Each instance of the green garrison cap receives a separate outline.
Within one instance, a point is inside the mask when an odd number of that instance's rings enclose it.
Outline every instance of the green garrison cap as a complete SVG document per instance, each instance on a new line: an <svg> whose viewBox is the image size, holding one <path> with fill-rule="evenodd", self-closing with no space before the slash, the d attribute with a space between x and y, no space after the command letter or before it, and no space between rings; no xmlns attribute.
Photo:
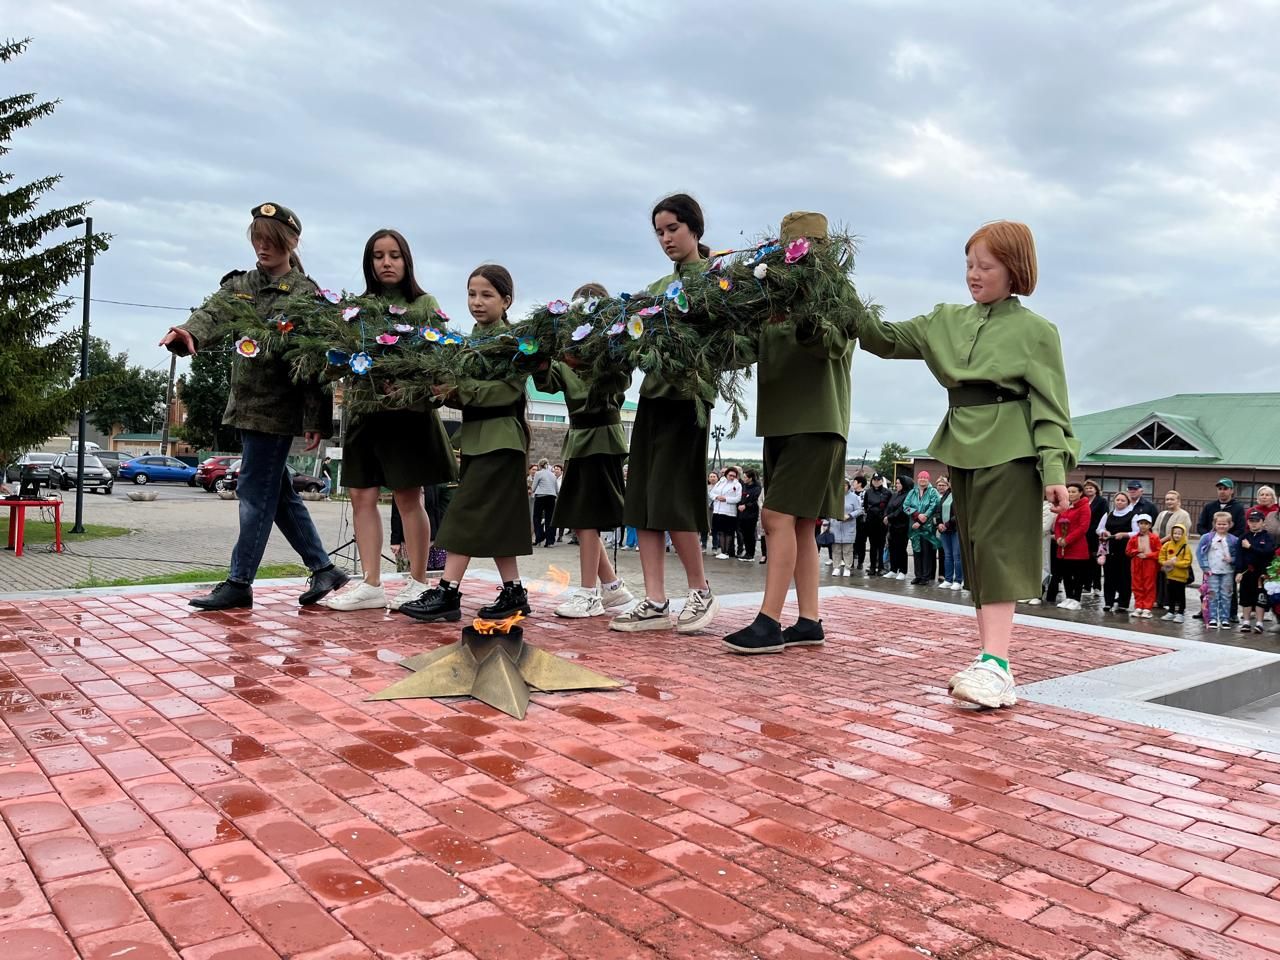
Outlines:
<svg viewBox="0 0 1280 960"><path fill-rule="evenodd" d="M296 234L300 236L302 231L300 222L296 215L288 208L278 204L268 203L263 203L252 209L251 214L253 218L265 218L277 220L288 227Z"/></svg>

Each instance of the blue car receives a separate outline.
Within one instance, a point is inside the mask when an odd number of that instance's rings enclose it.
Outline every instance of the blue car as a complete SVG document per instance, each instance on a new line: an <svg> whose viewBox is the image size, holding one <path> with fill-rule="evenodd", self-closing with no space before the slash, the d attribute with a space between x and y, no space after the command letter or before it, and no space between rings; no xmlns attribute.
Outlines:
<svg viewBox="0 0 1280 960"><path fill-rule="evenodd" d="M184 482L193 487L196 483L196 467L187 464L173 457L155 455L138 457L121 464L118 475L120 480L131 480L134 484L142 485L155 481Z"/></svg>

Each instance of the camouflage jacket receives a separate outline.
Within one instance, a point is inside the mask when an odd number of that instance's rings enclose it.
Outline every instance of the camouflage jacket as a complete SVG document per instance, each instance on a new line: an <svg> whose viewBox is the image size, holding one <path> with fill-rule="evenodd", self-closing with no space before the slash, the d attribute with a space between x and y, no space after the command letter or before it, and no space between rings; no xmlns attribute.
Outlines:
<svg viewBox="0 0 1280 960"><path fill-rule="evenodd" d="M332 432L332 396L329 386L320 382L296 384L284 359L265 353L248 359L236 353L233 357L231 389L223 419L224 424L241 429L290 436L314 431L327 438ZM297 269L273 279L256 268L247 272L237 270L223 278L219 294L250 302L260 318L267 319L272 315L278 300L296 293L316 291L317 285ZM219 303L220 297L215 296L194 312L182 328L192 333L198 350L210 349L222 341L228 350L233 348L235 312Z"/></svg>

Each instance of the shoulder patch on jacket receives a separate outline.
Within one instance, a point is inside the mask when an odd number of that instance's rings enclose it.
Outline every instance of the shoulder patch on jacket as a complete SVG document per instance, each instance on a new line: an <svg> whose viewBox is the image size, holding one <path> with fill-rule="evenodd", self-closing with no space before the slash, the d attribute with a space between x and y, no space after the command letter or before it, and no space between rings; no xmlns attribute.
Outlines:
<svg viewBox="0 0 1280 960"><path fill-rule="evenodd" d="M220 286L226 285L231 280L236 277L245 275L248 272L244 270L232 270L223 276L219 282Z"/></svg>

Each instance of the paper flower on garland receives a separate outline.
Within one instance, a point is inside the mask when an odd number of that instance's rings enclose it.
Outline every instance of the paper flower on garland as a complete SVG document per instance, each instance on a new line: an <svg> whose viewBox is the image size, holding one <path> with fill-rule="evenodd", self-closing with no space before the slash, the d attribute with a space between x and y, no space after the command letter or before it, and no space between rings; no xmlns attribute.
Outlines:
<svg viewBox="0 0 1280 960"><path fill-rule="evenodd" d="M333 304L337 304L341 299L340 295L332 291L325 289L317 291L317 296L324 299Z"/></svg>
<svg viewBox="0 0 1280 960"><path fill-rule="evenodd" d="M678 310L682 313L687 313L689 310L689 301L687 296L683 290L681 290L674 300L674 302Z"/></svg>
<svg viewBox="0 0 1280 960"><path fill-rule="evenodd" d="M331 349L326 352L326 360L330 365L339 366L348 364L350 360L349 354L338 350Z"/></svg>
<svg viewBox="0 0 1280 960"><path fill-rule="evenodd" d="M436 308L435 313L439 318L447 323L449 320L448 316L442 309Z"/></svg>
<svg viewBox="0 0 1280 960"><path fill-rule="evenodd" d="M554 315L561 315L565 313L569 310L569 304L562 300L558 299L548 303L548 311Z"/></svg>
<svg viewBox="0 0 1280 960"><path fill-rule="evenodd" d="M622 333L625 329L625 325L622 321L618 321L609 327L607 333L611 336L615 336Z"/></svg>
<svg viewBox="0 0 1280 960"><path fill-rule="evenodd" d="M349 322L357 318L360 313L360 307L348 307L342 311L342 316L343 320Z"/></svg>
<svg viewBox="0 0 1280 960"><path fill-rule="evenodd" d="M722 277L718 282L718 286L722 291L727 292L731 290L733 286L732 281L727 277Z"/></svg>
<svg viewBox="0 0 1280 960"><path fill-rule="evenodd" d="M420 332L423 339L429 342L435 343L440 341L442 337L441 331L436 328L429 326L424 326Z"/></svg>
<svg viewBox="0 0 1280 960"><path fill-rule="evenodd" d="M405 334L414 332L415 328L413 325L408 324L398 323L393 326L393 329L398 333Z"/></svg>
<svg viewBox="0 0 1280 960"><path fill-rule="evenodd" d="M629 336L633 339L637 339L643 335L645 328L643 320L638 316L631 318L627 325L627 331Z"/></svg>
<svg viewBox="0 0 1280 960"><path fill-rule="evenodd" d="M599 303L599 298L595 297L591 297L584 302L582 306L582 312L588 315L593 314L597 308Z"/></svg>
<svg viewBox="0 0 1280 960"><path fill-rule="evenodd" d="M769 243L757 249L756 254L747 262L759 262L769 255L781 249L778 244Z"/></svg>
<svg viewBox="0 0 1280 960"><path fill-rule="evenodd" d="M460 334L454 333L449 333L440 338L440 343L448 345L455 345L464 343L463 338ZM436 331L438 336L439 331Z"/></svg>
<svg viewBox="0 0 1280 960"><path fill-rule="evenodd" d="M350 360L350 369L355 373L359 375L363 375L368 373L374 363L373 358L366 352L362 351L352 356Z"/></svg>
<svg viewBox="0 0 1280 960"><path fill-rule="evenodd" d="M756 265L753 271L753 276L761 281L767 276L768 270L768 265L763 263Z"/></svg>
<svg viewBox="0 0 1280 960"><path fill-rule="evenodd" d="M519 353L528 356L532 356L538 352L538 345L537 341L530 338L521 337L517 343L517 349Z"/></svg>
<svg viewBox="0 0 1280 960"><path fill-rule="evenodd" d="M683 284L681 280L675 280L667 288L665 292L666 299L673 300L677 298L683 291Z"/></svg>
<svg viewBox="0 0 1280 960"><path fill-rule="evenodd" d="M652 305L638 310L636 315L640 317L653 316L662 312L663 307L659 305Z"/></svg>
<svg viewBox="0 0 1280 960"><path fill-rule="evenodd" d="M376 337L375 339L378 344L389 346L398 343L399 337L393 334L387 333L383 333Z"/></svg>
<svg viewBox="0 0 1280 960"><path fill-rule="evenodd" d="M787 245L784 259L787 264L792 264L798 261L807 255L811 247L810 242L807 238L802 237L793 241Z"/></svg>
<svg viewBox="0 0 1280 960"><path fill-rule="evenodd" d="M260 353L261 349L257 341L247 336L241 338L235 342L235 349L238 354L246 358L252 359Z"/></svg>
<svg viewBox="0 0 1280 960"><path fill-rule="evenodd" d="M396 304L388 305L388 311L390 314L398 316L403 315L407 312L407 307Z"/></svg>
<svg viewBox="0 0 1280 960"><path fill-rule="evenodd" d="M275 324L278 330L282 334L287 334L293 330L295 326L292 322L282 315L275 317Z"/></svg>
<svg viewBox="0 0 1280 960"><path fill-rule="evenodd" d="M588 323L581 325L574 329L571 335L571 340L575 342L581 341L587 337L592 333L593 329L592 325Z"/></svg>
<svg viewBox="0 0 1280 960"><path fill-rule="evenodd" d="M732 249L723 249L725 250L712 251L711 256L718 259L736 252ZM715 264L711 269L716 269Z"/></svg>

